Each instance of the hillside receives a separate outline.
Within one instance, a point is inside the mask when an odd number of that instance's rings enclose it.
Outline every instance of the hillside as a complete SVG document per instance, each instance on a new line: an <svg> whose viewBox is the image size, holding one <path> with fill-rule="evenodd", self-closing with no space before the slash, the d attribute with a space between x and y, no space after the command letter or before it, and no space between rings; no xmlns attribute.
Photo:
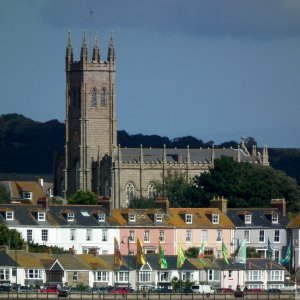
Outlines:
<svg viewBox="0 0 300 300"><path fill-rule="evenodd" d="M0 116L0 152L1 158L0 173L22 173L26 174L38 173L51 174L53 171L53 161L56 154L63 154L65 139L65 125L57 120L51 120L43 123L37 122L18 114L7 114ZM188 144L191 148L206 147L210 147L215 143L212 141L205 142L200 139L190 136L176 138L172 140L167 137L163 137L156 135L146 135L140 134L130 135L124 129L118 132L118 143L123 147L140 147L141 144L145 147L161 147L165 144L168 147L172 147L185 148ZM297 180L300 185L300 149L269 149L270 163L276 169L281 170ZM233 141L228 141L214 147L237 147L237 142ZM249 143L253 142L253 138L249 138Z"/></svg>

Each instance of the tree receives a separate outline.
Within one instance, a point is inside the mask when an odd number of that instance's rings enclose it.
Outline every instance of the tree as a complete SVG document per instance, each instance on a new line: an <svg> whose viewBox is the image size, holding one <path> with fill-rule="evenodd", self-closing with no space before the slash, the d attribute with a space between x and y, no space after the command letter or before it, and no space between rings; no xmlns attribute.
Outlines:
<svg viewBox="0 0 300 300"><path fill-rule="evenodd" d="M194 207L195 199L198 199L201 191L195 188L188 180L185 174L177 171L172 170L168 170L163 183L162 180L157 180L152 182L156 195L157 196L161 197L165 196L169 199L171 207Z"/></svg>
<svg viewBox="0 0 300 300"><path fill-rule="evenodd" d="M70 252L61 247L53 246L41 245L37 243L32 242L28 242L29 252L34 253L46 253L59 254L68 253Z"/></svg>
<svg viewBox="0 0 300 300"><path fill-rule="evenodd" d="M153 208L155 205L155 200L154 198L136 197L132 199L129 204L129 208L137 208L142 209Z"/></svg>
<svg viewBox="0 0 300 300"><path fill-rule="evenodd" d="M21 233L14 229L9 229L6 225L2 224L0 226L0 245L5 245L11 248L12 249L19 250L17 249L22 249L25 244L25 242L23 238L22 237Z"/></svg>
<svg viewBox="0 0 300 300"><path fill-rule="evenodd" d="M256 251L255 247L247 247L246 250L246 254L247 258L259 258L262 256Z"/></svg>
<svg viewBox="0 0 300 300"><path fill-rule="evenodd" d="M11 200L11 196L9 191L7 187L2 183L0 183L0 203L9 203Z"/></svg>
<svg viewBox="0 0 300 300"><path fill-rule="evenodd" d="M287 202L289 210L294 211L300 210L300 204L298 200L300 197L300 189L295 180L289 177L281 171L277 171L270 167L247 163L239 163L228 157L223 157L220 159L215 160L214 169L211 169L209 173L205 173L195 177L194 183L197 188L202 190L202 202L208 201L214 196L221 195L228 198L230 207L251 207L268 206L272 198L284 198Z"/></svg>
<svg viewBox="0 0 300 300"><path fill-rule="evenodd" d="M86 191L80 190L79 191L73 194L68 201L69 204L79 204L92 205L96 205L98 200L96 194L90 191Z"/></svg>
<svg viewBox="0 0 300 300"><path fill-rule="evenodd" d="M198 258L199 251L199 247L189 247L185 252L185 256L188 258Z"/></svg>

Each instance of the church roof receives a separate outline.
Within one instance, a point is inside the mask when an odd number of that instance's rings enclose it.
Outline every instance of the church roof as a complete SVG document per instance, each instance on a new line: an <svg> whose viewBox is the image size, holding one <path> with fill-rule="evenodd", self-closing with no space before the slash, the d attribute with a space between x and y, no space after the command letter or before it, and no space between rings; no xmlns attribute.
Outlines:
<svg viewBox="0 0 300 300"><path fill-rule="evenodd" d="M204 148L194 149L173 148L171 149L165 148L166 158L166 163L182 163L186 162L188 156L191 163L212 163L212 156L216 159L223 157L221 156L231 157L236 160L240 159L240 161L245 162L260 163L260 157L251 156L243 151L241 148L237 149L230 148L224 149L212 148L202 149ZM162 163L164 155L164 148L120 148L121 160L123 162L128 162L132 163L140 161L141 154L142 154L144 163Z"/></svg>

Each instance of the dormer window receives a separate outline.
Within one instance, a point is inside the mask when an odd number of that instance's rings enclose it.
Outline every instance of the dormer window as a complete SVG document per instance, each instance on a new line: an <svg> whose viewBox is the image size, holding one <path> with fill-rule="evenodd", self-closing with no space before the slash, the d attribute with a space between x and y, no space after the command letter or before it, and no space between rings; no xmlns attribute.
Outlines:
<svg viewBox="0 0 300 300"><path fill-rule="evenodd" d="M67 216L67 221L69 222L73 222L75 218L74 213L68 213Z"/></svg>
<svg viewBox="0 0 300 300"><path fill-rule="evenodd" d="M212 214L212 223L215 224L219 224L219 214Z"/></svg>
<svg viewBox="0 0 300 300"><path fill-rule="evenodd" d="M24 191L22 194L24 200L32 200L32 192Z"/></svg>
<svg viewBox="0 0 300 300"><path fill-rule="evenodd" d="M162 214L155 214L155 222L162 222L163 220Z"/></svg>
<svg viewBox="0 0 300 300"><path fill-rule="evenodd" d="M105 222L105 214L98 214L98 221L101 222Z"/></svg>
<svg viewBox="0 0 300 300"><path fill-rule="evenodd" d="M6 220L13 220L14 219L14 215L12 211L7 211L6 214Z"/></svg>
<svg viewBox="0 0 300 300"><path fill-rule="evenodd" d="M185 220L186 224L192 224L192 216L193 218L192 214L186 214L185 216Z"/></svg>
<svg viewBox="0 0 300 300"><path fill-rule="evenodd" d="M272 224L278 224L278 214L272 214Z"/></svg>
<svg viewBox="0 0 300 300"><path fill-rule="evenodd" d="M246 213L245 217L244 221L245 219L245 224L251 224L252 220L252 215L251 214L247 214Z"/></svg>
<svg viewBox="0 0 300 300"><path fill-rule="evenodd" d="M136 215L131 213L130 215L129 213L129 222L136 222Z"/></svg>
<svg viewBox="0 0 300 300"><path fill-rule="evenodd" d="M37 216L38 221L45 221L45 212L39 212L38 211Z"/></svg>

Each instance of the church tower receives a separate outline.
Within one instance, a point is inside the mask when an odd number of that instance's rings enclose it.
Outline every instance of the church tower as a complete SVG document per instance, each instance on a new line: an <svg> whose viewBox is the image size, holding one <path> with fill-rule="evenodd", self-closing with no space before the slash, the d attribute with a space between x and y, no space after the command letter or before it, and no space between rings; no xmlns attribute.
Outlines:
<svg viewBox="0 0 300 300"><path fill-rule="evenodd" d="M92 190L99 195L100 181L100 162L103 157L111 157L113 150L117 143L116 112L116 88L115 84L116 76L116 59L113 38L111 35L108 50L107 60L102 62L101 57L99 43L97 34L95 35L91 58L89 54L88 44L86 35L84 32L79 61L74 61L71 37L70 32L69 35L66 50L65 62L66 76L66 133L65 156L64 183L64 196L67 197L79 190Z"/></svg>

